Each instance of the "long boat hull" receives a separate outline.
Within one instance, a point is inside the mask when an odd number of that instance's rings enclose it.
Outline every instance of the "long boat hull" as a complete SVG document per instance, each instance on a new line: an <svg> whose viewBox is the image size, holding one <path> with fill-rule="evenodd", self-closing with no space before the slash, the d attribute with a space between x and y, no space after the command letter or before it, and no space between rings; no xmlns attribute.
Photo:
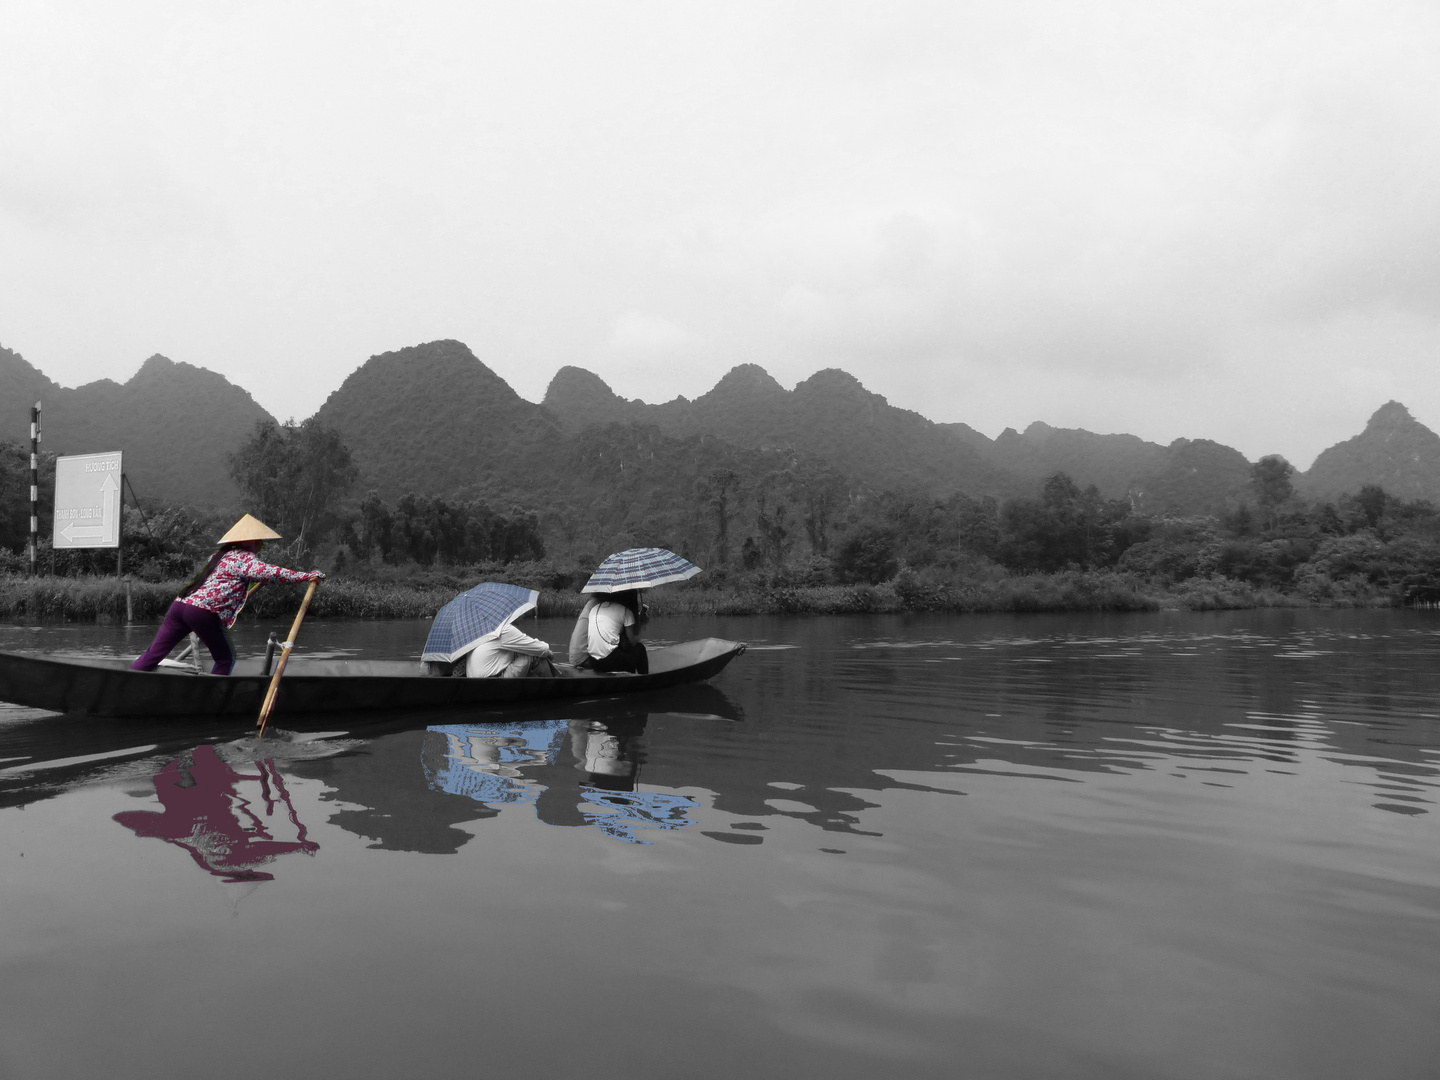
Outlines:
<svg viewBox="0 0 1440 1080"><path fill-rule="evenodd" d="M661 689L711 678L745 649L744 643L709 638L649 650L650 674L578 672L557 678L488 679L438 678L423 674L417 662L291 658L279 685L275 715L443 710L510 702L609 697ZM56 712L122 718L257 716L270 682L257 661L241 661L230 676L213 676L169 668L148 672L131 671L123 658L64 658L0 652L0 701Z"/></svg>

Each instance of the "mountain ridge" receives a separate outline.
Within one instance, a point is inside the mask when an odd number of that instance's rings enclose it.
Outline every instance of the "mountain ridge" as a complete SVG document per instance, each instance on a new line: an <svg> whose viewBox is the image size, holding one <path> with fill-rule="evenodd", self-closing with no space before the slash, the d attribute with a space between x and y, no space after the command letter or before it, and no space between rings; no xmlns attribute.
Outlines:
<svg viewBox="0 0 1440 1080"><path fill-rule="evenodd" d="M513 494L540 470L556 467L560 426L544 408L524 400L460 341L444 339L372 356L346 378L315 414L315 420L336 429L349 447L361 472L363 485L392 500L406 493L473 497L490 494Z"/></svg>
<svg viewBox="0 0 1440 1080"><path fill-rule="evenodd" d="M1082 487L1094 484L1106 498L1128 498L1137 509L1179 514L1216 512L1248 497L1249 461L1238 451L1209 439L1175 439L1168 447L1128 434L1101 434L1034 421L1021 432L1009 427L993 440L965 423L938 423L891 404L842 368L822 368L787 391L763 366L736 364L703 395L654 403L620 397L599 375L577 365L562 366L553 377L540 404L527 401L460 341L443 339L374 355L350 372L314 415L341 432L362 471L362 486L392 500L406 493L523 500L527 487L575 464L573 442L587 430L615 424L637 428L626 444L659 446L638 430L651 427L670 440L719 440L742 451L803 457L877 489L906 489L941 497L957 492L1003 498L1032 494L1044 477L1063 470ZM124 383L104 378L73 388L61 387L18 353L0 346L0 396L7 404L0 437L28 440L29 403L44 401L45 449L59 454L125 449L127 473L143 497L202 505L227 505L238 495L228 476L228 457L269 413L222 374L154 354ZM1332 497L1374 482L1399 497L1440 500L1440 437L1414 419L1405 406L1393 400L1378 408L1362 432L1323 451L1309 470L1294 477L1297 492L1314 497Z"/></svg>
<svg viewBox="0 0 1440 1080"><path fill-rule="evenodd" d="M154 354L124 384L105 378L68 389L52 381L16 352L0 347L0 401L6 402L0 436L29 444L29 407L37 400L42 401L42 449L61 456L122 449L125 473L135 491L144 499L201 506L221 506L233 503L240 493L228 475L228 458L260 420L273 419L247 392L216 372Z"/></svg>
<svg viewBox="0 0 1440 1080"><path fill-rule="evenodd" d="M740 448L760 450L789 449L826 460L838 470L877 487L909 487L937 495L964 489L995 496L1019 494L1020 484L978 451L917 413L895 407L840 369L823 369L788 391L757 364L740 364L728 371L710 391L692 400L680 398L658 405L619 398L599 376L582 377L571 367L552 379L542 403L573 436L602 416L613 421L652 424L673 437L706 436L724 439Z"/></svg>
<svg viewBox="0 0 1440 1080"><path fill-rule="evenodd" d="M1397 401L1391 400L1376 410L1360 433L1322 451L1310 468L1298 478L1297 489L1313 497L1330 497L1357 490L1365 484L1376 484L1393 495L1407 499L1425 499L1440 503L1440 436L1414 419L1407 408Z"/></svg>

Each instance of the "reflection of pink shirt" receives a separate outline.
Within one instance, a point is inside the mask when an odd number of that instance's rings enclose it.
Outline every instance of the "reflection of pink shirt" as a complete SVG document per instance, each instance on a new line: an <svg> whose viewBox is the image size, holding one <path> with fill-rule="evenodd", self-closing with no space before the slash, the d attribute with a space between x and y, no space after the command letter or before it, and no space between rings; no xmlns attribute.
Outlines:
<svg viewBox="0 0 1440 1080"><path fill-rule="evenodd" d="M265 563L248 550L233 549L223 555L210 575L198 588L187 596L179 598L181 602L216 613L228 627L233 624L247 597L247 583L260 581L305 582L312 578L312 573L295 571Z"/></svg>
<svg viewBox="0 0 1440 1080"><path fill-rule="evenodd" d="M170 761L152 780L163 812L145 810L125 811L114 815L114 820L143 837L157 837L185 848L200 867L230 883L272 880L274 875L256 868L292 850L313 854L319 845L308 839L292 805L279 772L269 758L255 763L258 773L239 773L221 760L212 746L203 744L194 748L190 768L182 769L179 759ZM294 840L278 839L271 830L282 823L275 812L282 804L297 834ZM262 799L246 798L239 785L258 780Z"/></svg>

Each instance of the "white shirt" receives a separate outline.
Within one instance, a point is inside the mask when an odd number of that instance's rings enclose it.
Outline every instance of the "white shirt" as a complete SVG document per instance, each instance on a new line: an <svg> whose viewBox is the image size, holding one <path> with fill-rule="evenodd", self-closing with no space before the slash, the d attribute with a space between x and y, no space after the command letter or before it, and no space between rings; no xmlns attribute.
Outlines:
<svg viewBox="0 0 1440 1080"><path fill-rule="evenodd" d="M571 664L579 664L589 655L599 659L609 655L619 642L624 626L635 624L635 616L622 604L607 602L602 605L593 597L589 597L578 617L569 642L569 659ZM604 618L598 634L592 628L600 619L591 620L596 610L602 606L612 609ZM622 619L613 609L623 612Z"/></svg>
<svg viewBox="0 0 1440 1080"><path fill-rule="evenodd" d="M551 649L547 643L524 634L508 623L497 633L481 641L469 654L467 659L466 674L468 678L485 678L499 675L521 654L532 656L551 657Z"/></svg>
<svg viewBox="0 0 1440 1080"><path fill-rule="evenodd" d="M619 643L625 627L635 625L635 615L623 604L612 601L595 604L588 614L588 653L597 660L610 655Z"/></svg>

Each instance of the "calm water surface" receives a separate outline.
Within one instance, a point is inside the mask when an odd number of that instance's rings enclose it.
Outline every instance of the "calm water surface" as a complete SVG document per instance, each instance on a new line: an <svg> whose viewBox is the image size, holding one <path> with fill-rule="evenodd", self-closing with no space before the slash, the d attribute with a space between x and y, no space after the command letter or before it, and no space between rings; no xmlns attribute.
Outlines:
<svg viewBox="0 0 1440 1080"><path fill-rule="evenodd" d="M303 726L292 719L262 745L235 727L76 721L0 705L0 1078L513 1075L544 1077L929 1076L992 1078L1412 1078L1437 1075L1440 986L1440 612L1250 612L1208 615L656 620L652 637L738 637L752 648L711 684L639 699ZM426 624L315 622L303 629L304 653L414 656ZM151 629L0 626L0 649L139 653ZM237 637L242 652L261 649L268 626L248 623ZM541 636L563 643L569 626L541 621Z"/></svg>

